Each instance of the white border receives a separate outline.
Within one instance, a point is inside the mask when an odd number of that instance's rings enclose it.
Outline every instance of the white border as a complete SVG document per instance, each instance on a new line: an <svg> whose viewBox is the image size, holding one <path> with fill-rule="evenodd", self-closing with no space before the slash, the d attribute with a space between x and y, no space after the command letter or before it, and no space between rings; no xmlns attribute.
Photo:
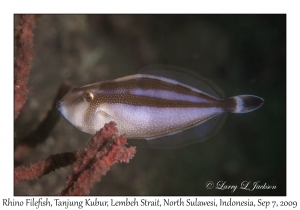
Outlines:
<svg viewBox="0 0 300 210"><path fill-rule="evenodd" d="M2 1L1 6L1 17L0 21L1 29L0 37L1 45L1 83L2 96L0 113L1 119L2 142L1 149L1 175L0 182L1 190L0 203L1 209L9 209L7 208L2 208L2 198L13 198L13 142L13 71L13 14L16 13L152 13L227 13L287 13L287 120L287 197L261 197L264 200L273 200L278 202L282 200L292 201L297 200L299 205L299 197L298 193L300 188L299 179L300 175L299 162L299 128L299 88L299 57L300 41L299 25L300 27L299 7L297 7L297 1L266 1L260 0L242 1L238 0L230 1L161 1L156 0L148 1L82 1L78 2L72 1L59 1L55 0L51 1L17 1ZM234 200L247 200L249 197L234 197ZM212 197L200 197L202 201L214 199ZM258 200L260 197L250 197L249 200ZM229 199L229 197L216 197L216 199ZM14 199L25 199L29 197L17 197ZM22 207L25 209L32 209L32 207ZM131 209L140 209L140 207L132 207Z"/></svg>

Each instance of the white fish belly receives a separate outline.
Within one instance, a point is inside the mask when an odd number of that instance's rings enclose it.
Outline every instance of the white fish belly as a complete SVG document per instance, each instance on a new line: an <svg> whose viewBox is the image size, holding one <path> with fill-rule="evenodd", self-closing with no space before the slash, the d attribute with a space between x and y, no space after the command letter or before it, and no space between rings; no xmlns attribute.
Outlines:
<svg viewBox="0 0 300 210"><path fill-rule="evenodd" d="M219 108L207 108L191 107L192 108L167 107L136 106L127 104L106 104L108 105L103 107L108 114L112 116L112 118L117 124L120 134L125 134L129 138L142 138L153 137L163 135L181 130L190 127L199 122L204 121L214 115L223 111Z"/></svg>

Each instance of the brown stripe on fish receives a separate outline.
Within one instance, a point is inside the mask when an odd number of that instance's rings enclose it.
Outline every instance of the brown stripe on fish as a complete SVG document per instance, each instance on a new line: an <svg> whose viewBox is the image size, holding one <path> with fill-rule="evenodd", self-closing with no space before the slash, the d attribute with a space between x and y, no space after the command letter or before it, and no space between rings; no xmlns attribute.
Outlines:
<svg viewBox="0 0 300 210"><path fill-rule="evenodd" d="M222 108L224 112L234 112L236 111L237 103L236 99L233 97L225 99L222 100L219 100L218 104L220 105L218 106Z"/></svg>
<svg viewBox="0 0 300 210"><path fill-rule="evenodd" d="M199 97L199 96L205 99L209 100L213 98L214 100L214 98L206 94L202 94L184 86L177 84L177 85L158 79L143 77L137 77L132 79L124 80L117 82L111 81L105 82L98 84L98 88L103 91L107 90L107 91L123 89L126 90L131 90L137 87L141 89L146 90L150 89L155 90L174 91L174 92L187 95L191 95Z"/></svg>
<svg viewBox="0 0 300 210"><path fill-rule="evenodd" d="M88 106L83 115L83 119L82 117L83 122L82 122L86 128L90 128L94 127L94 123L95 123L97 117L95 113L95 110L97 110L97 106L100 104L94 103L89 103Z"/></svg>
<svg viewBox="0 0 300 210"><path fill-rule="evenodd" d="M201 108L210 107L220 107L217 99L202 93L196 92L184 86L171 84L167 82L161 80L149 78L136 78L119 82L101 83L98 88L100 89L96 92L96 99L94 103L119 103L130 104L138 106L168 107L203 107Z"/></svg>

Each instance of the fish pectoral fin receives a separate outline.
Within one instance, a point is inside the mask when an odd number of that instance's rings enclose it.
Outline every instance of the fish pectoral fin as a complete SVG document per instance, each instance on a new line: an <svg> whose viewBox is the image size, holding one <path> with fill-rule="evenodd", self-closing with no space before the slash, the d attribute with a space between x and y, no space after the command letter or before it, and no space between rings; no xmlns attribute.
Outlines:
<svg viewBox="0 0 300 210"><path fill-rule="evenodd" d="M160 137L146 139L148 147L156 149L173 149L182 147L187 145L204 141L212 137L217 134L220 128L224 123L227 117L227 113L221 113L204 122L196 125L183 131Z"/></svg>
<svg viewBox="0 0 300 210"><path fill-rule="evenodd" d="M106 112L102 110L98 109L100 110L97 110L97 114L99 114L103 117L107 118L111 118L112 116Z"/></svg>

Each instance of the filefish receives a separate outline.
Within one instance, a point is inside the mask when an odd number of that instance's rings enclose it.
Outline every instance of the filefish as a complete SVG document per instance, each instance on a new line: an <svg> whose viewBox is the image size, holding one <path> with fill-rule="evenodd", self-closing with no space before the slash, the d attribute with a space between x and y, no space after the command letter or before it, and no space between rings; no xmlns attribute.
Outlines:
<svg viewBox="0 0 300 210"><path fill-rule="evenodd" d="M215 84L211 81L189 70L178 67L166 65L153 65L142 68L138 74L124 77L109 81L100 82L73 89L64 96L58 103L58 109L67 120L80 130L87 133L94 134L107 123L111 121L116 122L120 134L125 134L127 138L134 139L146 139L149 147L154 148L176 148L209 139L216 134L224 122L228 113L245 113L253 111L259 108L265 102L262 98L252 95L242 95L226 98L223 91Z"/></svg>

